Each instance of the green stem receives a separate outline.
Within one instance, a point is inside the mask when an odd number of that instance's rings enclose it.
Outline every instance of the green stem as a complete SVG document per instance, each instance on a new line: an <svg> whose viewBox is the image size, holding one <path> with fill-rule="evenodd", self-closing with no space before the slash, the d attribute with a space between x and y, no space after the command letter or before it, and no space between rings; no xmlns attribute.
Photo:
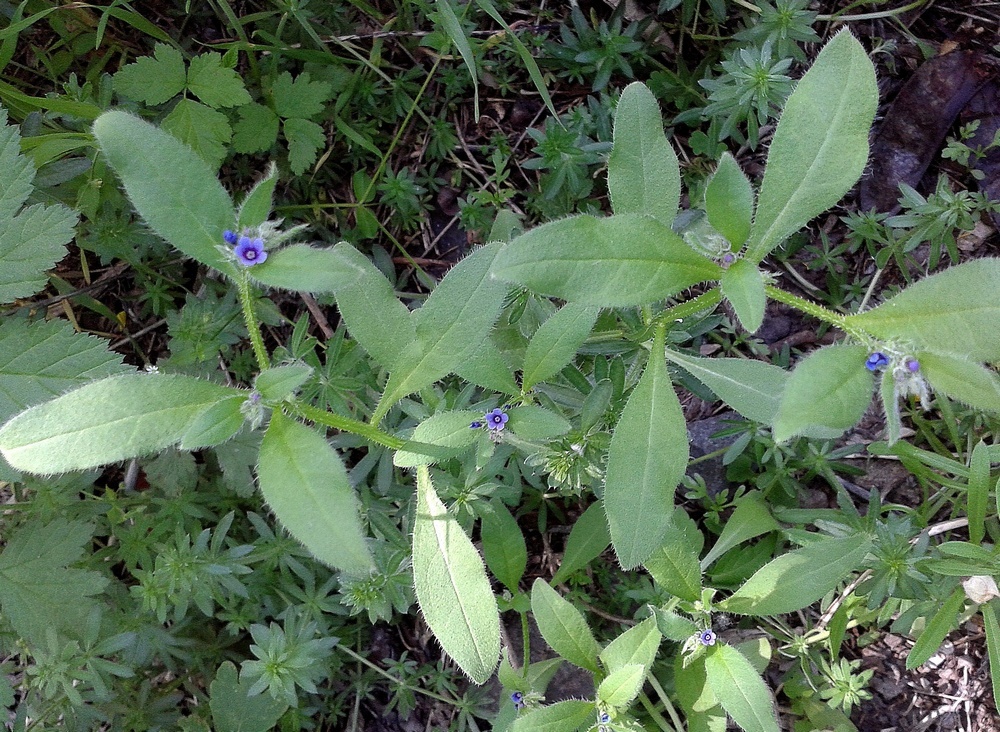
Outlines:
<svg viewBox="0 0 1000 732"><path fill-rule="evenodd" d="M527 613L520 613L522 632L523 657L522 674L526 679L530 665L530 628Z"/></svg>
<svg viewBox="0 0 1000 732"><path fill-rule="evenodd" d="M833 325L860 340L866 339L863 332L849 326L845 316L771 285L767 285L765 289L768 297L791 307L826 323Z"/></svg>
<svg viewBox="0 0 1000 732"><path fill-rule="evenodd" d="M253 308L253 300L249 280L245 271L241 269L236 279L239 297L243 314L259 369L263 371L270 367L270 360L264 345L260 330L260 326Z"/></svg>
<svg viewBox="0 0 1000 732"><path fill-rule="evenodd" d="M671 322L676 322L713 308L721 302L722 297L721 288L716 287L692 299L665 309L657 316L657 320L664 323Z"/></svg>
<svg viewBox="0 0 1000 732"><path fill-rule="evenodd" d="M459 706L459 701L424 689L418 686L413 685L391 674L354 651L350 648L344 645L338 645L339 649L359 662L367 666L377 673L394 683L413 692L419 693L429 697L456 707Z"/></svg>
<svg viewBox="0 0 1000 732"><path fill-rule="evenodd" d="M374 443L397 450L408 444L406 440L382 431L373 425L350 418L341 416L306 404L296 402L292 408L298 415L315 423L363 437Z"/></svg>

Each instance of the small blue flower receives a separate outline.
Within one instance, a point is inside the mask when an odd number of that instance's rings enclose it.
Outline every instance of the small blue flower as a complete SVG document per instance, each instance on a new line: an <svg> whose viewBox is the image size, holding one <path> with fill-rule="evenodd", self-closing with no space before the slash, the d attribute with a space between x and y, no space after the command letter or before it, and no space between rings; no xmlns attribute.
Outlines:
<svg viewBox="0 0 1000 732"><path fill-rule="evenodd" d="M237 244L235 248L235 253L240 264L247 267L262 263L267 259L267 253L264 249L263 240L259 238L251 238L247 236L239 236Z"/></svg>
<svg viewBox="0 0 1000 732"><path fill-rule="evenodd" d="M881 352L874 352L869 355L865 363L865 367L870 371L875 371L879 369L884 368L889 365L889 359L887 355Z"/></svg>
<svg viewBox="0 0 1000 732"><path fill-rule="evenodd" d="M237 234L230 230L225 230L223 233L223 238L225 242L231 246L235 246L237 243L239 238Z"/></svg>
<svg viewBox="0 0 1000 732"><path fill-rule="evenodd" d="M712 646L716 643L717 637L715 633L710 629L702 631L698 634L698 640L705 646Z"/></svg>
<svg viewBox="0 0 1000 732"><path fill-rule="evenodd" d="M510 697L516 709L520 710L525 707L524 696L520 691L516 691L511 693Z"/></svg>
<svg viewBox="0 0 1000 732"><path fill-rule="evenodd" d="M503 430L509 418L507 414L500 408L496 408L484 415L485 422L489 430L498 432Z"/></svg>
<svg viewBox="0 0 1000 732"><path fill-rule="evenodd" d="M484 426L484 423L479 421L474 421L470 423L470 429L478 429Z"/></svg>
<svg viewBox="0 0 1000 732"><path fill-rule="evenodd" d="M599 716L598 721L603 724L610 721L610 715L606 712L602 712Z"/></svg>
<svg viewBox="0 0 1000 732"><path fill-rule="evenodd" d="M909 358L904 361L905 368L911 373L915 373L920 370L920 365L918 360L914 358Z"/></svg>

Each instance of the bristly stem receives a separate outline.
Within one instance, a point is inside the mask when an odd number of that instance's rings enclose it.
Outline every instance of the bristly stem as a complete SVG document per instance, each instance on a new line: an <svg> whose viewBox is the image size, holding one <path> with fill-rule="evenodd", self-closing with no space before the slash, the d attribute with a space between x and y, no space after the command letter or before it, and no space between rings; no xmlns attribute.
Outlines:
<svg viewBox="0 0 1000 732"><path fill-rule="evenodd" d="M828 309L822 306L790 293L772 285L766 285L765 290L768 297L791 307L826 323L833 325L847 333L861 340L865 338L864 334L849 326L845 316Z"/></svg>
<svg viewBox="0 0 1000 732"><path fill-rule="evenodd" d="M374 443L396 450L403 448L408 442L403 439L387 433L370 424L336 414L297 401L292 409L298 415L315 423L363 437Z"/></svg>
<svg viewBox="0 0 1000 732"><path fill-rule="evenodd" d="M260 326L253 308L253 300L248 277L244 269L240 269L236 279L239 297L246 326L248 330L258 367L262 372L270 367L270 360L264 345L260 330Z"/></svg>

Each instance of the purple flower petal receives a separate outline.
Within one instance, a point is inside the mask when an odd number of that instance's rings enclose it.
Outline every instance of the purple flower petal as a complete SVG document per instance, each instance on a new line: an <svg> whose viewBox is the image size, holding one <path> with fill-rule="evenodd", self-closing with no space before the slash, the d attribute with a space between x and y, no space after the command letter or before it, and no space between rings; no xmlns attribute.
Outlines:
<svg viewBox="0 0 1000 732"><path fill-rule="evenodd" d="M264 248L263 240L259 238L251 238L247 236L239 236L237 244L235 248L235 253L240 264L247 267L262 263L266 260L268 255Z"/></svg>

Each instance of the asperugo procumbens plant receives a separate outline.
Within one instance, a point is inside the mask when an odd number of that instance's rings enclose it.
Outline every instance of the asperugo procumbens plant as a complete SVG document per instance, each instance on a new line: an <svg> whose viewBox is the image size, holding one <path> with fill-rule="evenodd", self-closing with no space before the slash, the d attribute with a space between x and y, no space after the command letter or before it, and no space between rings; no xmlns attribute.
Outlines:
<svg viewBox="0 0 1000 732"><path fill-rule="evenodd" d="M419 308L412 312L397 299L389 282L363 255L345 242L325 249L291 241L301 232L270 220L275 168L236 207L205 162L174 137L122 111L105 112L92 127L98 146L148 225L177 249L230 279L239 296L259 370L252 384L242 389L176 374L133 373L96 380L17 414L0 429L0 451L13 469L42 475L90 468L176 447L193 451L222 443L245 429L264 429L256 473L261 493L279 522L324 563L360 575L373 567L367 532L341 458L325 438L327 429L349 432L395 451L395 465L415 469L417 494L412 553L416 594L427 622L445 649L474 682L485 683L496 670L508 692L494 729L635 729L629 710L637 699L658 716L643 690L647 680L673 715L665 690L650 672L664 637L677 644L674 694L692 721L731 717L746 730L778 730L771 693L760 675L771 653L765 640L731 645L712 628L714 613L760 616L793 612L821 599L864 562L874 539L867 528L830 534L794 532L800 547L771 560L724 600L704 582L704 572L727 551L754 537L781 530L758 493L745 495L712 548L701 557L704 535L672 498L689 458L685 424L666 361L684 369L744 417L770 427L779 443L799 435L834 438L860 420L876 388L886 411L890 444L900 437L899 399L915 394L926 404L935 391L979 408L1000 412L1000 380L984 363L1000 361L1000 260L983 258L928 277L866 312L842 316L772 286L760 263L786 238L839 200L858 179L868 159L868 134L878 100L873 68L860 43L844 31L829 42L790 96L774 134L758 195L731 156L724 155L705 192L705 220L677 232L680 174L653 95L640 83L629 85L619 99L608 171L613 216L571 216L511 237L515 224L501 216L488 243L454 267ZM603 311L621 322L623 342L646 344L649 357L612 432L601 498L575 525L559 576L585 565L611 543L624 570L643 566L672 599L602 648L579 611L540 578L527 595L518 588L525 570L525 542L509 510L497 501L482 522L483 561L467 532L434 491L429 466L472 452L483 465L500 442L529 458L572 427L540 387L565 369ZM317 409L295 395L311 371L304 363L274 363L264 345L254 307L260 287L334 295L349 332L388 373L380 400L367 423ZM667 333L686 318L713 310L725 298L748 332L760 327L770 297L840 329L845 338L802 359L790 373L764 362L732 358L697 358L666 347ZM534 615L544 638L563 659L594 673L596 698L545 705L541 700L554 664L519 664L501 652L498 604L485 565L508 590L503 607ZM439 411L406 435L382 430L383 419L398 402L452 373L485 390L489 411ZM490 334L514 287L565 302L533 335L520 356L521 385ZM993 606L982 604L991 651L999 642ZM683 301L677 295L697 286L702 293Z"/></svg>

